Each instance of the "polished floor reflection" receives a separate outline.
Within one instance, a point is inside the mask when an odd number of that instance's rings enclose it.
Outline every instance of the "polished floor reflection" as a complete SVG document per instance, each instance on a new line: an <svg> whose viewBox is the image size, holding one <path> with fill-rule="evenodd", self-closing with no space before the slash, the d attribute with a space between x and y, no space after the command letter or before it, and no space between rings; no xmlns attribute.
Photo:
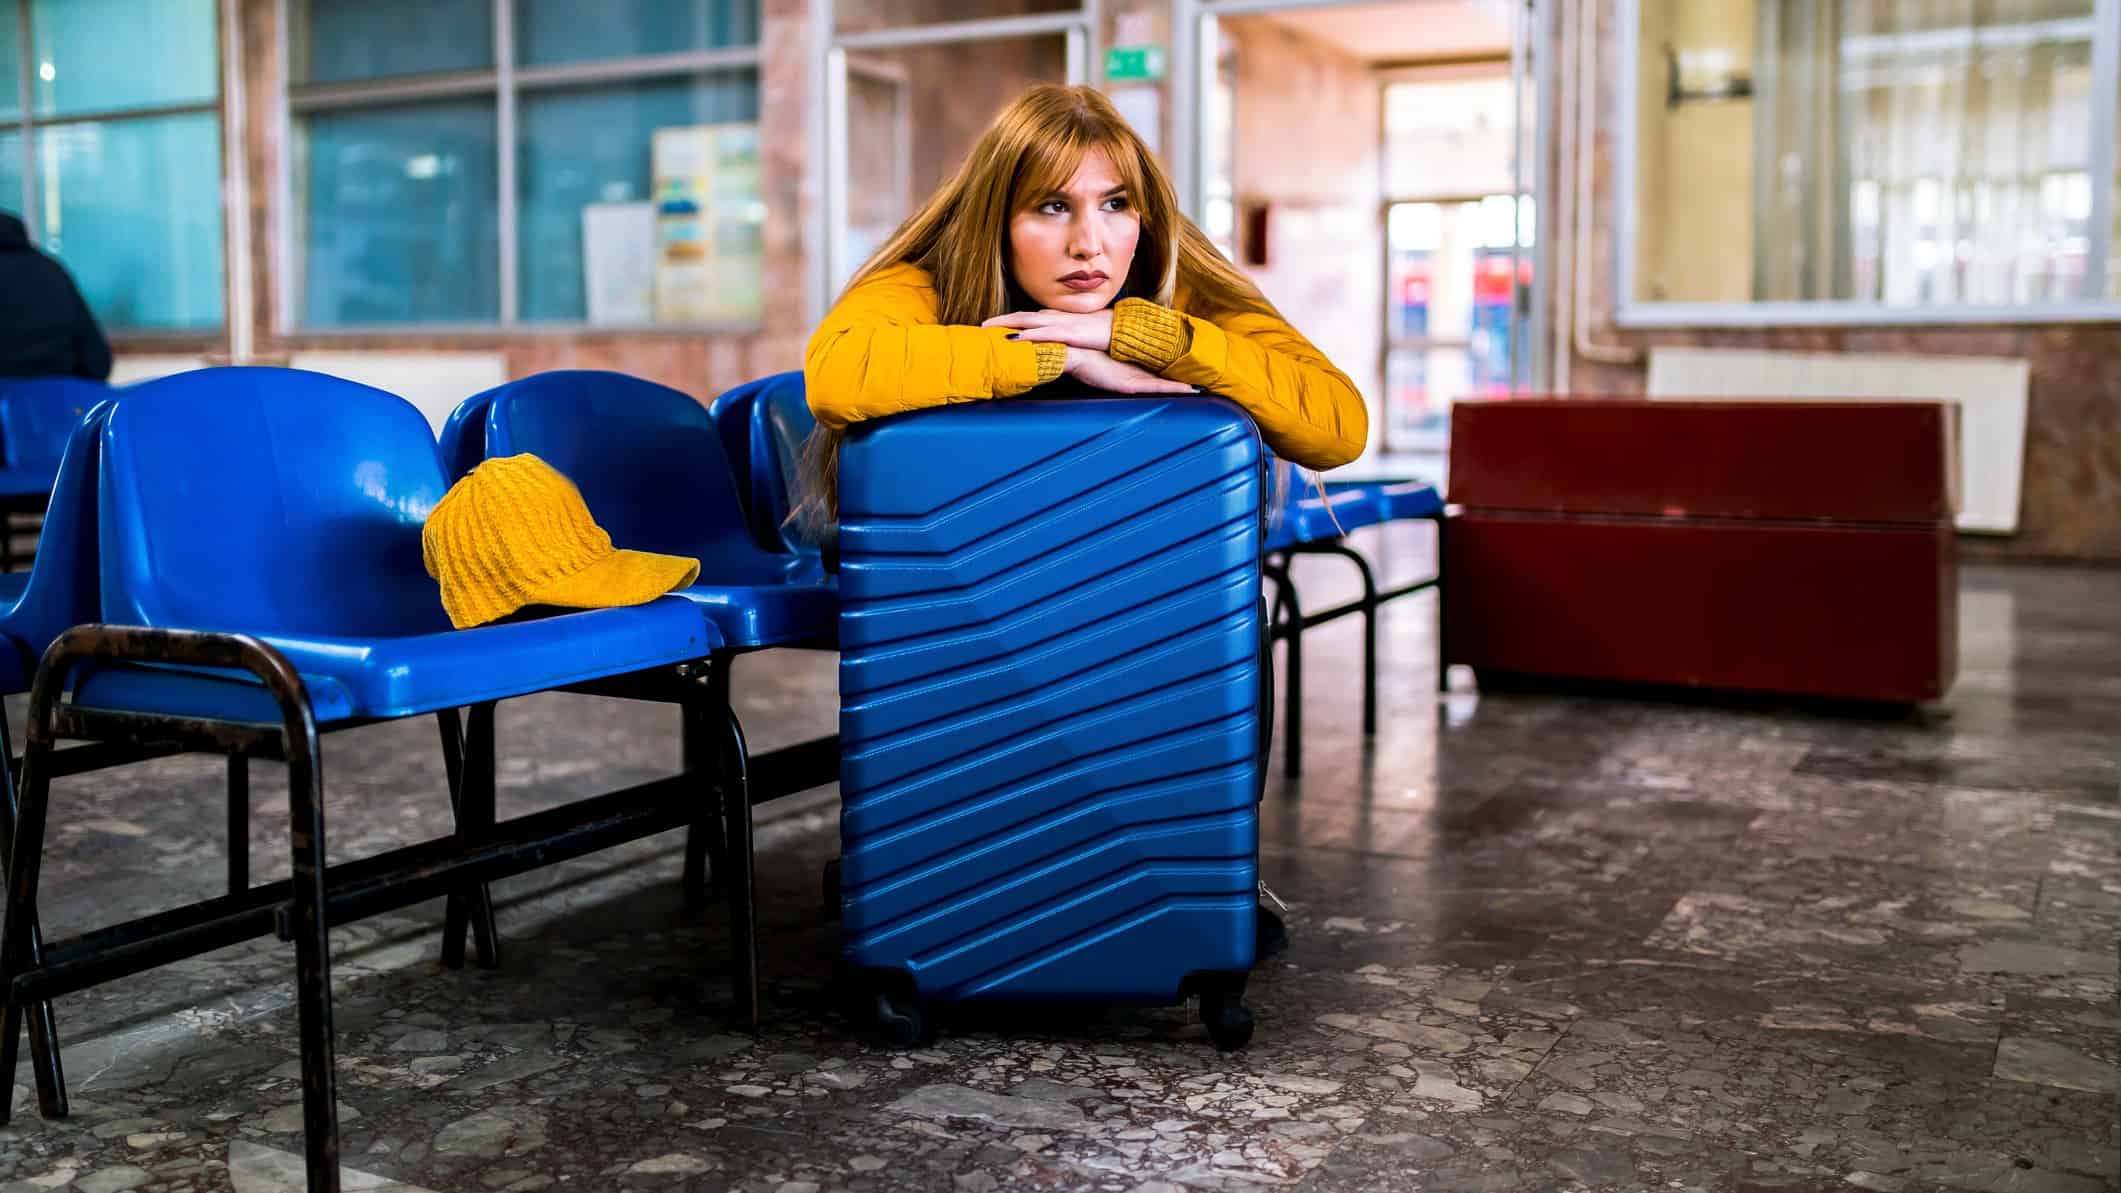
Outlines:
<svg viewBox="0 0 2121 1193"><path fill-rule="evenodd" d="M836 929L820 915L819 869L837 840L831 792L789 800L760 832L770 1022L755 1040L723 1027L725 934L718 914L688 913L677 898L678 840L668 837L500 885L506 963L498 972L442 972L435 963L439 903L336 933L344 1162L372 1189L1114 1190L1261 1189L2113 1190L2121 1187L2121 1006L2116 990L2121 903L2121 572L1967 569L1960 684L1949 702L1908 718L1586 694L1434 692L1431 597L1404 602L1386 620L1382 733L1359 735L1358 629L1342 622L1310 640L1305 778L1272 782L1263 812L1263 871L1291 907L1292 949L1255 979L1259 1032L1248 1051L1222 1058L1182 1010L992 1012L958 1017L930 1049L900 1054L864 1045L837 1012L830 979ZM288 951L263 941L64 1000L59 1009L75 1116L41 1122L18 1073L14 1125L0 1131L0 1191L299 1188L300 1114ZM223 853L217 765L190 759L68 781L56 788L44 923L58 933L215 891ZM675 766L673 713L559 696L503 708L502 815ZM442 828L447 806L430 724L365 729L327 741L336 843L350 857ZM771 653L740 662L737 685L757 748L831 728L832 659ZM285 809L259 767L252 849L262 875L284 854ZM1428 566L1428 542L1412 531L1366 542L1398 573ZM1321 559L1302 574L1317 601L1352 579Z"/></svg>

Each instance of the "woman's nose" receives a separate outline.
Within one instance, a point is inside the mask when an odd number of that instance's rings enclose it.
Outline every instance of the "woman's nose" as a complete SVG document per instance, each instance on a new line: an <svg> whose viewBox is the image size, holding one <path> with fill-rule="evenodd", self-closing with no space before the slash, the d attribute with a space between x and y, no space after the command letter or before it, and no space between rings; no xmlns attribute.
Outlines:
<svg viewBox="0 0 2121 1193"><path fill-rule="evenodd" d="M1086 260L1097 256L1102 248L1101 234L1094 219L1085 219L1075 222L1069 245L1069 254L1076 259Z"/></svg>

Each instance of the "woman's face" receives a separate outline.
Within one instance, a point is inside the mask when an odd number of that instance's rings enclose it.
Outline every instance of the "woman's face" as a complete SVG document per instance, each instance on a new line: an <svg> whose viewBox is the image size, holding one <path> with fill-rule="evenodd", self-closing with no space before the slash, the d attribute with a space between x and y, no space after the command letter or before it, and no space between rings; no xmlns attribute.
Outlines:
<svg viewBox="0 0 2121 1193"><path fill-rule="evenodd" d="M1009 229L1009 266L1014 283L1040 308L1082 313L1098 312L1112 303L1128 275L1140 235L1140 217L1106 154L1100 149L1086 154L1070 181L1012 218Z"/></svg>

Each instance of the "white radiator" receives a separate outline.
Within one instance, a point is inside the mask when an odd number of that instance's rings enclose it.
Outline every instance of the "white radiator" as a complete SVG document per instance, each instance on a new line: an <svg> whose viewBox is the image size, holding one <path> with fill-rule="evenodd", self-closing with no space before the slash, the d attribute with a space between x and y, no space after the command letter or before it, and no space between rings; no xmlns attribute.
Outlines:
<svg viewBox="0 0 2121 1193"><path fill-rule="evenodd" d="M292 367L346 378L403 397L425 414L437 433L456 406L466 398L508 381L505 358L500 352L416 352L347 350L343 351L297 351L289 360Z"/></svg>
<svg viewBox="0 0 2121 1193"><path fill-rule="evenodd" d="M1958 528L1964 531L2009 534L2018 529L2029 384L2029 363L2021 359L1922 355L1807 353L1764 350L1660 347L1650 350L1647 395L1654 399L1916 400L1949 402L1958 410L1955 482Z"/></svg>

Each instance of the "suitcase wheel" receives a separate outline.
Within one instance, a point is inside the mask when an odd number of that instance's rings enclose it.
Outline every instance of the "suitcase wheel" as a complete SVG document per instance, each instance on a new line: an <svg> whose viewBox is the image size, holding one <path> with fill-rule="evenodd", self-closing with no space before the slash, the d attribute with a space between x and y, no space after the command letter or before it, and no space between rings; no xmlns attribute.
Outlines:
<svg viewBox="0 0 2121 1193"><path fill-rule="evenodd" d="M1218 993L1203 993L1200 1002L1201 1017L1211 1041L1219 1051L1228 1052L1243 1048L1251 1040L1254 1030L1254 1019L1252 1013L1242 1005L1242 994Z"/></svg>
<svg viewBox="0 0 2121 1193"><path fill-rule="evenodd" d="M921 1007L913 1001L896 1001L888 994L879 992L874 995L873 1020L875 1026L886 1042L895 1047L908 1048L927 1042L927 1026Z"/></svg>

